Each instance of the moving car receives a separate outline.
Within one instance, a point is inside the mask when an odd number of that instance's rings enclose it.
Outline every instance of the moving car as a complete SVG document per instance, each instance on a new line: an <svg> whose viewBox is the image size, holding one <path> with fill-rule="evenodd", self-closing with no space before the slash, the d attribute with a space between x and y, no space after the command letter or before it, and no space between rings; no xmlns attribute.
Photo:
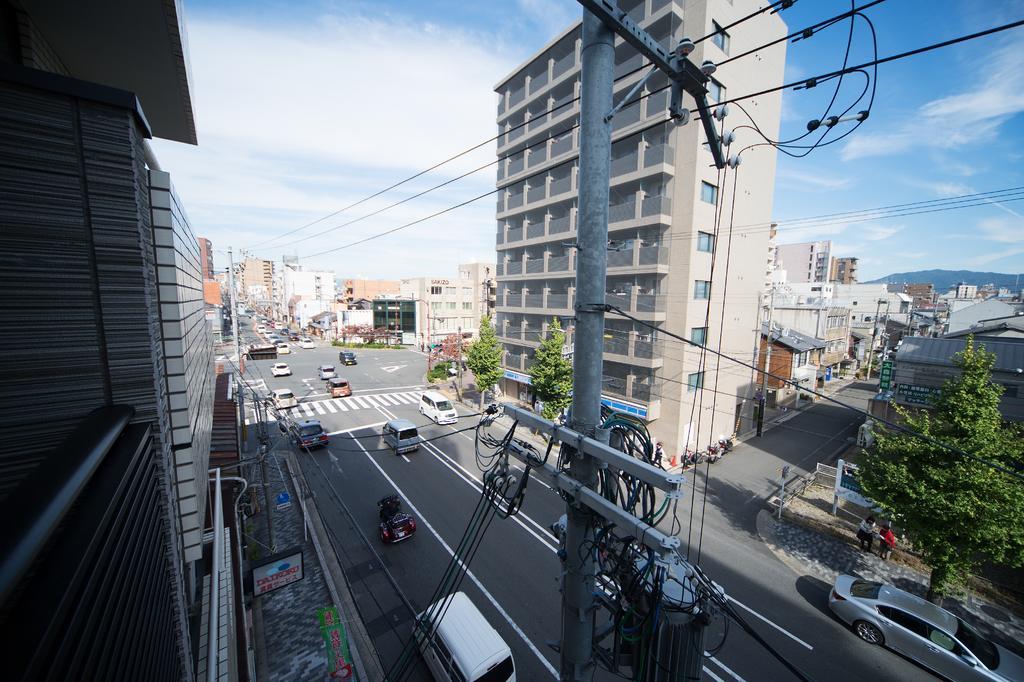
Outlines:
<svg viewBox="0 0 1024 682"><path fill-rule="evenodd" d="M511 650L501 637L464 593L457 592L433 604L416 617L414 637L430 671L436 680L458 680L468 682L515 682L515 668ZM427 637L433 629L434 637Z"/></svg>
<svg viewBox="0 0 1024 682"><path fill-rule="evenodd" d="M275 363L271 368L272 376L278 377L279 376L288 376L292 375L289 365L285 363Z"/></svg>
<svg viewBox="0 0 1024 682"><path fill-rule="evenodd" d="M273 402L275 407L279 409L284 409L296 407L298 402L293 392L289 389L275 389L272 393Z"/></svg>
<svg viewBox="0 0 1024 682"><path fill-rule="evenodd" d="M299 347L303 349L314 349L315 345L313 341L308 337L302 337L299 342Z"/></svg>
<svg viewBox="0 0 1024 682"><path fill-rule="evenodd" d="M395 450L396 455L418 450L420 439L417 428L411 421L403 419L396 419L387 422L382 428L382 434L384 442Z"/></svg>
<svg viewBox="0 0 1024 682"><path fill-rule="evenodd" d="M352 395L352 390L348 380L336 377L331 379L327 380L327 389L332 398L341 397L347 397Z"/></svg>
<svg viewBox="0 0 1024 682"><path fill-rule="evenodd" d="M339 354L339 361L344 365L356 365L357 361L355 353L350 351L341 351Z"/></svg>
<svg viewBox="0 0 1024 682"><path fill-rule="evenodd" d="M458 415L451 402L441 393L434 391L427 391L422 395L419 406L420 413L426 416L438 424L455 424L458 420Z"/></svg>
<svg viewBox="0 0 1024 682"><path fill-rule="evenodd" d="M945 678L960 681L1024 681L1024 660L1001 646L987 640L962 619L932 603L887 584L859 579L853 576L839 574L836 579L829 597L829 608L843 621L852 626L855 633L866 642L891 648Z"/></svg>
<svg viewBox="0 0 1024 682"><path fill-rule="evenodd" d="M266 325L261 324L257 326L256 331L261 334L262 334L266 333L267 329Z"/></svg>
<svg viewBox="0 0 1024 682"><path fill-rule="evenodd" d="M335 369L333 365L321 365L318 369L318 375L320 379L325 381L336 377Z"/></svg>
<svg viewBox="0 0 1024 682"><path fill-rule="evenodd" d="M412 516L402 511L400 498L395 494L384 498L377 503L380 519L379 533L382 541L387 544L393 544L412 537L416 530L416 523Z"/></svg>
<svg viewBox="0 0 1024 682"><path fill-rule="evenodd" d="M298 332L290 330L288 332L288 336L290 341L299 341L300 336Z"/></svg>
<svg viewBox="0 0 1024 682"><path fill-rule="evenodd" d="M325 446L329 443L329 438L319 421L314 419L297 421L292 431L292 437L295 444L301 447L308 448L320 446Z"/></svg>
<svg viewBox="0 0 1024 682"><path fill-rule="evenodd" d="M278 342L276 345L279 354L290 354L291 350L289 344L284 342Z"/></svg>

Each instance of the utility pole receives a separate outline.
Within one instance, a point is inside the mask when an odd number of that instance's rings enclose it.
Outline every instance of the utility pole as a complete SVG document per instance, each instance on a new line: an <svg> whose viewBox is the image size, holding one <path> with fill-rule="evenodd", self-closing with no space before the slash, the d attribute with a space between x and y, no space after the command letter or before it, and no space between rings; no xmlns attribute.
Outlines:
<svg viewBox="0 0 1024 682"><path fill-rule="evenodd" d="M234 394L238 396L237 404L236 421L238 425L238 442L242 444L244 451L245 439L245 413L243 383L243 361L240 351L240 341L238 327L234 273L233 248L229 246L227 250L229 260L228 277L230 313L235 356L234 364L237 370L236 377L236 390Z"/></svg>
<svg viewBox="0 0 1024 682"><path fill-rule="evenodd" d="M879 299L876 303L876 313L873 319L873 330L871 344L869 351L869 359L866 378L870 381L876 342L878 333L878 319L880 311L880 308L883 302L888 306L888 300Z"/></svg>
<svg viewBox="0 0 1024 682"><path fill-rule="evenodd" d="M579 222L577 244L577 262L574 349L573 396L570 422L573 429L587 437L596 438L600 417L601 383L603 360L604 308L606 302L607 229L610 183L611 119L605 116L612 108L615 32L591 12L583 9L582 44L579 179ZM593 605L595 588L594 552L574 550L593 542L594 534L591 511L582 506L567 503L566 542L567 551L564 559L560 679L578 681L589 677L588 667L593 666L592 653L594 629ZM577 450L571 457L570 476L591 490L596 486L597 470L592 457Z"/></svg>
<svg viewBox="0 0 1024 682"><path fill-rule="evenodd" d="M768 314L768 330L766 342L765 361L761 379L761 383L758 418L756 434L759 437L763 435L764 420L766 408L767 386L768 373L770 372L770 363L772 348L772 341L775 286L773 282L771 289L769 301ZM760 338L760 329L758 333Z"/></svg>
<svg viewBox="0 0 1024 682"><path fill-rule="evenodd" d="M457 326L458 340L458 356L457 365L458 387L458 393L460 400L462 395L463 383L462 357L463 347L463 340L461 326Z"/></svg>

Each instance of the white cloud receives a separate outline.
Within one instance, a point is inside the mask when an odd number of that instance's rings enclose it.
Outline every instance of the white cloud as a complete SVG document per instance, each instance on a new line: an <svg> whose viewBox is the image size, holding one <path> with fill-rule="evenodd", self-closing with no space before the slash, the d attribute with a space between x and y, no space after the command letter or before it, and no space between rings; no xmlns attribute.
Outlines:
<svg viewBox="0 0 1024 682"><path fill-rule="evenodd" d="M934 181L910 178L905 181L910 186L921 188L940 197L950 197L966 195L975 193L977 191L971 186L962 182L938 180Z"/></svg>
<svg viewBox="0 0 1024 682"><path fill-rule="evenodd" d="M1024 242L1024 219L996 218L989 218L979 222L977 226L983 238L990 241L1019 244Z"/></svg>
<svg viewBox="0 0 1024 682"><path fill-rule="evenodd" d="M926 103L919 108L915 115L892 130L854 135L841 152L842 159L847 160L898 153L919 147L954 149L969 144L992 140L1003 123L1024 110L1024 69L1020 67L1021 54L1024 49L1024 38L1013 33L985 64L981 82L960 93L939 98Z"/></svg>
<svg viewBox="0 0 1024 682"><path fill-rule="evenodd" d="M902 230L905 226L886 226L869 224L858 227L858 230L865 239L872 241L880 241L888 239Z"/></svg>
<svg viewBox="0 0 1024 682"><path fill-rule="evenodd" d="M913 252L898 252L893 254L900 258L913 260L920 259L928 255L927 252L921 251L917 251Z"/></svg>
<svg viewBox="0 0 1024 682"><path fill-rule="evenodd" d="M985 265L1024 253L1024 248L1006 249L969 258L964 261L967 265L973 267Z"/></svg>
<svg viewBox="0 0 1024 682"><path fill-rule="evenodd" d="M532 23L539 27L545 33L553 37L567 28L571 23L580 19L583 11L578 3L562 0L555 1L549 0L517 0L518 7Z"/></svg>
<svg viewBox="0 0 1024 682"><path fill-rule="evenodd" d="M851 184L852 179L843 177L836 177L816 172L805 172L793 167L784 161L776 175L777 184L790 188L806 191L829 190L834 190L846 188Z"/></svg>

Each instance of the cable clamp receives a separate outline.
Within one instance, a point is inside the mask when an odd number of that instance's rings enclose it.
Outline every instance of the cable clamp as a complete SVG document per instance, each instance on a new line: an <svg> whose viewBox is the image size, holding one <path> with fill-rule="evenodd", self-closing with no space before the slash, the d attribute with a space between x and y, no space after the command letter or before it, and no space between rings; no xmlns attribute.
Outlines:
<svg viewBox="0 0 1024 682"><path fill-rule="evenodd" d="M605 303L577 303L573 309L577 312L610 312L610 306Z"/></svg>

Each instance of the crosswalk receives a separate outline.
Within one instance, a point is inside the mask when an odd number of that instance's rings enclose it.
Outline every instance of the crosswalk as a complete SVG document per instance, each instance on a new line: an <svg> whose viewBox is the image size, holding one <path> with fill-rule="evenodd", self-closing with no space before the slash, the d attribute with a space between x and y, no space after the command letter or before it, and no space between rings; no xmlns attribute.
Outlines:
<svg viewBox="0 0 1024 682"><path fill-rule="evenodd" d="M407 391L354 396L306 402L300 402L297 407L287 410L291 418L312 417L378 407L388 408L401 405L417 405L422 395L422 391ZM246 416L246 424L252 424L255 420L251 414ZM268 413L268 419L272 421L276 419L272 413Z"/></svg>

